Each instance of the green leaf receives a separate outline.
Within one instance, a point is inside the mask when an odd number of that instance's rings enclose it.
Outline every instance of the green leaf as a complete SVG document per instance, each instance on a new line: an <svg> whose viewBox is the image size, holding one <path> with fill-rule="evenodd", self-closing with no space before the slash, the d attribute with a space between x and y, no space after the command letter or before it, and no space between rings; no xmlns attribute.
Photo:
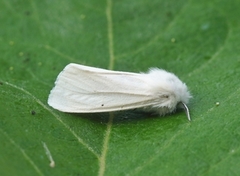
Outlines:
<svg viewBox="0 0 240 176"><path fill-rule="evenodd" d="M28 1L4 0L0 2L0 55L0 175L6 176L19 175L106 175L182 175L186 176L199 175L238 175L240 171L240 130L239 126L240 70L240 28L239 17L240 1L236 0L170 1L166 0L152 1L141 0L125 1L102 0L80 1L74 0L62 1L32 0ZM70 114L57 111L48 106L47 99L50 91L59 72L70 62L78 63L96 67L135 72L147 71L149 67L159 67L175 73L187 84L193 96L189 104L192 121L188 122L185 113L181 110L173 114L162 117L150 117L146 114L135 111L93 114ZM55 167L50 166L50 160L54 160ZM52 159L46 153L49 149Z"/></svg>

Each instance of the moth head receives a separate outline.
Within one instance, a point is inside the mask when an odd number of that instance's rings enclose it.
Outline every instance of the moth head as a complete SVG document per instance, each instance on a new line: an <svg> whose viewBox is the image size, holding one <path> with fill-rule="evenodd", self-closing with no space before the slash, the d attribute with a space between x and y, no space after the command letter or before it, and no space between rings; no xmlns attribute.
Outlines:
<svg viewBox="0 0 240 176"><path fill-rule="evenodd" d="M169 94L171 106L175 106L176 107L179 102L182 102L186 104L189 102L189 98L191 98L191 96L185 83L182 82L178 77L171 73L168 73L168 75L165 80L166 88L167 88L166 90Z"/></svg>
<svg viewBox="0 0 240 176"><path fill-rule="evenodd" d="M164 70L163 70L155 68L150 70L149 74L155 80L152 80L152 85L155 85L153 91L155 91L158 96L159 106L160 112L164 110L164 113L170 113L174 111L179 106L183 107L186 111L186 105L191 97L190 93L185 83L184 83L175 75Z"/></svg>
<svg viewBox="0 0 240 176"><path fill-rule="evenodd" d="M188 103L191 96L185 83L184 83L175 75L174 74L161 69L156 68L152 68L149 72L149 76L154 79L151 80L151 86L160 91L158 92L162 92L163 99L164 98L174 99L176 101L175 106L178 102L182 102L186 104Z"/></svg>
<svg viewBox="0 0 240 176"><path fill-rule="evenodd" d="M190 117L189 111L187 105L186 105L191 97L190 92L189 92L187 87L186 84L181 81L178 77L171 73L169 73L167 78L166 79L166 84L168 84L169 96L169 102L168 106L170 111L172 112L173 111L178 107L182 108L185 110L187 117L189 121L191 120Z"/></svg>

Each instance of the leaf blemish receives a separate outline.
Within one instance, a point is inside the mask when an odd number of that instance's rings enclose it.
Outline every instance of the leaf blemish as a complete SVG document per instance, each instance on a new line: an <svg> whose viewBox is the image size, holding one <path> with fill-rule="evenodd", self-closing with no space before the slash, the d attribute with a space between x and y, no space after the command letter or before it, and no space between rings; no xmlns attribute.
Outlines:
<svg viewBox="0 0 240 176"><path fill-rule="evenodd" d="M35 115L36 113L33 109L31 112L32 115Z"/></svg>
<svg viewBox="0 0 240 176"><path fill-rule="evenodd" d="M29 62L31 60L29 59L31 58L27 57L22 61L25 63Z"/></svg>
<svg viewBox="0 0 240 176"><path fill-rule="evenodd" d="M42 142L44 148L47 156L50 162L49 166L53 168L54 166L55 168L55 163L49 150L45 142Z"/></svg>

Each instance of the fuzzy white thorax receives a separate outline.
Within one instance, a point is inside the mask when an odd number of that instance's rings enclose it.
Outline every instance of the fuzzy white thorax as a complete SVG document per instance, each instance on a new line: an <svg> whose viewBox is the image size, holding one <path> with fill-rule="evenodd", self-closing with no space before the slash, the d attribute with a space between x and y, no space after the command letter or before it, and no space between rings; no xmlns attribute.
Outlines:
<svg viewBox="0 0 240 176"><path fill-rule="evenodd" d="M174 74L161 69L155 68L151 68L148 73L145 74L145 79L149 86L149 91L154 95L155 99L155 104L154 104L147 108L150 108L155 109L160 115L164 115L164 114L173 112L176 108L177 104L180 102L182 102L186 104L189 102L189 98L191 98L191 96L189 92L185 83L184 83L176 76Z"/></svg>

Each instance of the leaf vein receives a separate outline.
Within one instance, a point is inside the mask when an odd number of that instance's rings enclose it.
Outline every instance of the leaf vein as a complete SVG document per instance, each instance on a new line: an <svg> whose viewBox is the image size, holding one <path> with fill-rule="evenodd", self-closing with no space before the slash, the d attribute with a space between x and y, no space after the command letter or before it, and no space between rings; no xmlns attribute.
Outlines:
<svg viewBox="0 0 240 176"><path fill-rule="evenodd" d="M16 89L21 91L29 96L34 100L46 110L52 114L65 128L69 130L72 135L77 139L79 143L83 145L85 147L91 152L98 158L99 158L99 154L96 153L93 148L89 146L85 141L84 143L84 140L75 133L67 124L63 122L61 118L56 114L48 107L44 104L37 98L29 92L26 90L22 88L8 82L6 82L4 81L5 84Z"/></svg>
<svg viewBox="0 0 240 176"><path fill-rule="evenodd" d="M114 66L114 62L115 58L114 53L114 46L113 35L113 31L112 12L112 0L106 0L106 16L107 20L108 38L109 56L109 64L108 68L111 70L113 70ZM106 164L106 156L107 154L109 141L112 127L114 115L113 112L110 112L109 115L109 120L107 124L107 127L105 135L103 141L103 143L101 155L99 158L99 167L98 176L103 176L105 172Z"/></svg>
<svg viewBox="0 0 240 176"><path fill-rule="evenodd" d="M124 57L128 55L132 55L137 54L146 49L155 43L162 35L163 31L161 31L155 35L151 40L144 45L140 47L134 51L133 51L129 53L124 53L117 56L115 57L118 59ZM186 8L188 4L187 2L186 5L183 6L178 15L175 15L175 18L166 26L165 31L168 31L173 25L176 21L180 15Z"/></svg>
<svg viewBox="0 0 240 176"><path fill-rule="evenodd" d="M7 137L12 144L19 150L20 150L20 151L24 157L33 167L38 174L42 176L44 175L37 166L32 159L28 156L24 150L25 149L23 149L18 145L16 143L8 134L1 129L0 130L5 136L6 137Z"/></svg>

